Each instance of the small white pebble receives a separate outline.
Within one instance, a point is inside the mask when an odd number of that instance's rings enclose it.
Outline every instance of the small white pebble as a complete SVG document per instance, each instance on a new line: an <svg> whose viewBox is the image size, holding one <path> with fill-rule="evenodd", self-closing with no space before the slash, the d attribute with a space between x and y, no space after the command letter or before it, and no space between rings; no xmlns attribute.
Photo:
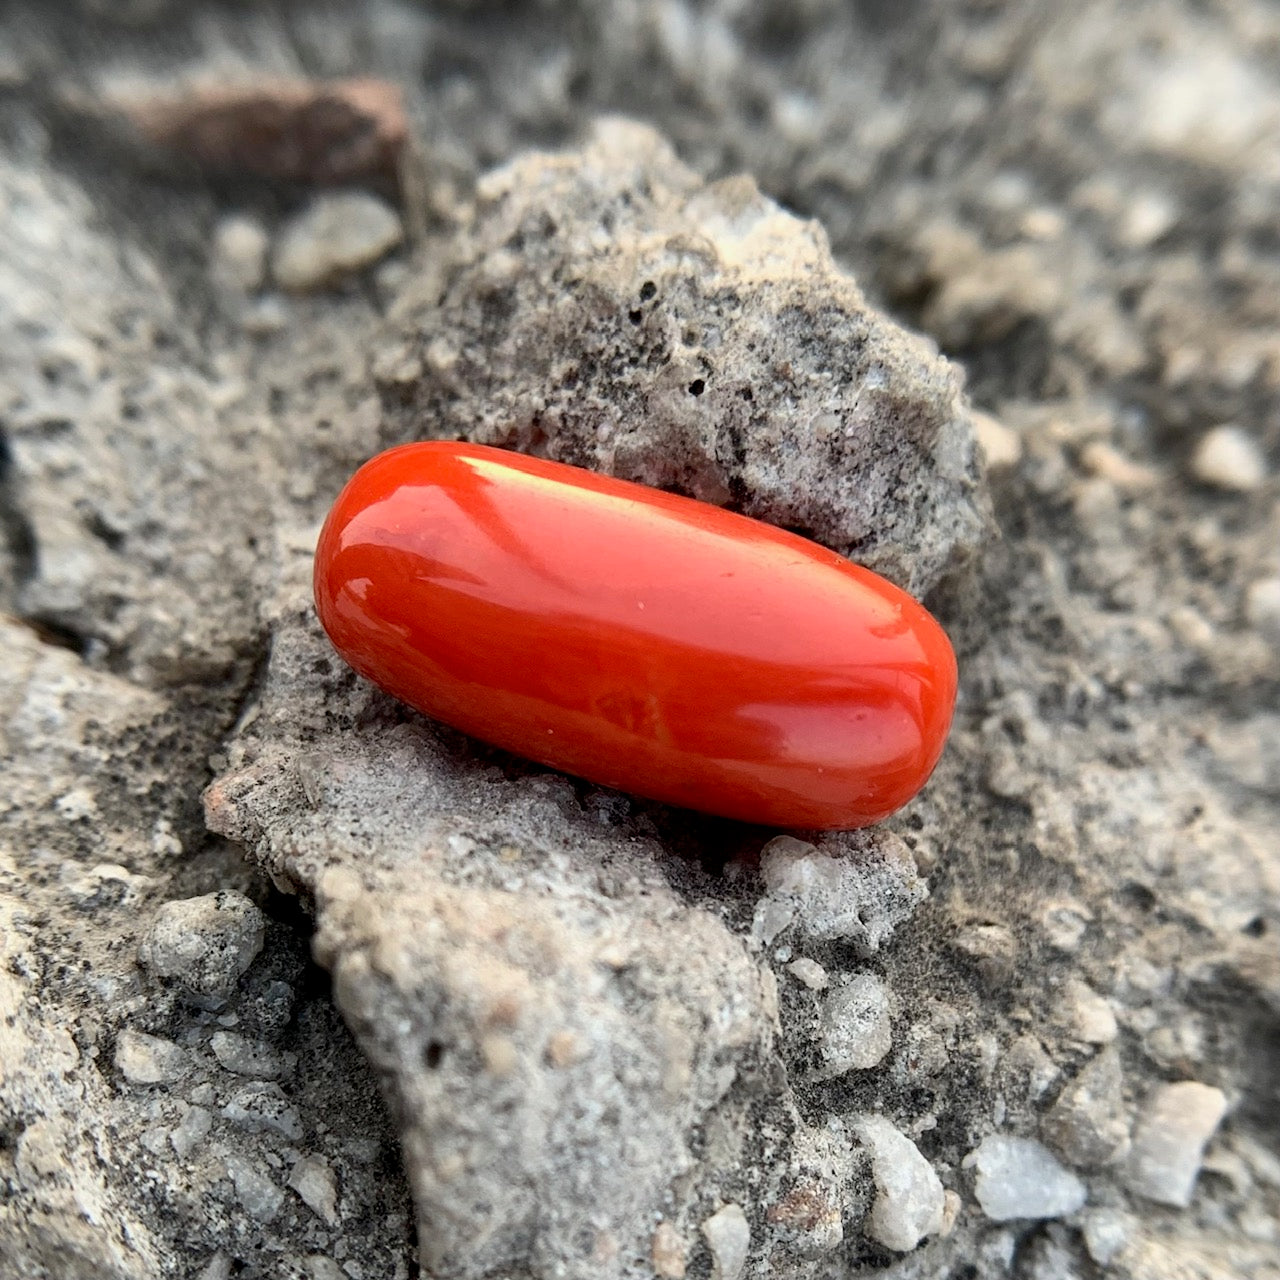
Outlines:
<svg viewBox="0 0 1280 1280"><path fill-rule="evenodd" d="M790 963L788 970L793 977L811 990L819 991L826 989L829 984L829 978L826 970L817 962L807 957L799 957Z"/></svg>
<svg viewBox="0 0 1280 1280"><path fill-rule="evenodd" d="M662 1280L683 1280L686 1274L688 1246L683 1237L670 1222L663 1220L655 1229L651 1243L651 1256L654 1270Z"/></svg>
<svg viewBox="0 0 1280 1280"><path fill-rule="evenodd" d="M1119 227L1120 240L1127 248L1147 248L1164 236L1176 224L1178 213L1176 205L1164 194L1152 190L1135 194L1125 206Z"/></svg>
<svg viewBox="0 0 1280 1280"><path fill-rule="evenodd" d="M1227 1102L1222 1090L1198 1082L1186 1081L1159 1086L1149 1100L1135 1132L1126 1171L1126 1183L1132 1191L1156 1202L1184 1208L1190 1204L1206 1147L1226 1112Z"/></svg>
<svg viewBox="0 0 1280 1280"><path fill-rule="evenodd" d="M215 228L213 238L211 268L215 283L225 289L248 293L260 287L265 276L266 260L269 242L266 230L257 220L246 215L234 214L222 219Z"/></svg>
<svg viewBox="0 0 1280 1280"><path fill-rule="evenodd" d="M1065 1169L1041 1143L1030 1139L994 1134L988 1136L964 1161L965 1166L976 1168L975 1195L984 1214L995 1222L1019 1219L1051 1219L1067 1216L1079 1210L1085 1204L1086 1190L1080 1179Z"/></svg>
<svg viewBox="0 0 1280 1280"><path fill-rule="evenodd" d="M280 234L273 257L273 276L282 287L296 292L321 288L376 262L402 241L403 229L398 214L383 201L366 192L352 191L321 196L287 225Z"/></svg>
<svg viewBox="0 0 1280 1280"><path fill-rule="evenodd" d="M1065 992L1071 1016L1072 1030L1079 1039L1089 1044L1105 1045L1112 1043L1118 1036L1118 1027L1115 1014L1109 1002L1086 983L1074 978L1068 984Z"/></svg>
<svg viewBox="0 0 1280 1280"><path fill-rule="evenodd" d="M1196 449L1192 461L1192 470L1195 478L1212 487L1233 492L1249 492L1258 489L1266 480L1266 463L1261 451L1255 441L1238 426L1228 424L1214 428L1203 437Z"/></svg>
<svg viewBox="0 0 1280 1280"><path fill-rule="evenodd" d="M114 1062L129 1083L139 1085L168 1084L181 1079L187 1072L189 1065L188 1055L181 1047L171 1041L143 1033L125 1030L117 1037Z"/></svg>
<svg viewBox="0 0 1280 1280"><path fill-rule="evenodd" d="M1250 624L1275 646L1280 647L1280 575L1254 581L1247 589L1245 600L1245 614Z"/></svg>
<svg viewBox="0 0 1280 1280"><path fill-rule="evenodd" d="M750 1227L743 1210L738 1204L727 1204L702 1224L701 1230L712 1256L713 1263L712 1280L736 1280L743 1273L750 1244Z"/></svg>
<svg viewBox="0 0 1280 1280"><path fill-rule="evenodd" d="M994 472L1013 468L1020 460L1023 452L1022 439L1020 435L991 415L980 411L974 411L971 415L975 436L989 468Z"/></svg>
<svg viewBox="0 0 1280 1280"><path fill-rule="evenodd" d="M295 1191L307 1206L331 1228L338 1224L336 1179L330 1165L322 1156L312 1154L301 1158L291 1172L287 1184L291 1190Z"/></svg>
<svg viewBox="0 0 1280 1280"><path fill-rule="evenodd" d="M1117 1209L1102 1207L1085 1211L1079 1219L1079 1226L1083 1236L1086 1249L1093 1261L1101 1267L1106 1267L1120 1250L1127 1244L1133 1229L1133 1221L1129 1215Z"/></svg>
<svg viewBox="0 0 1280 1280"><path fill-rule="evenodd" d="M866 1226L867 1234L887 1248L900 1252L911 1251L924 1237L942 1232L946 1223L947 1201L942 1185L935 1171L912 1141L883 1116L867 1114L857 1117L852 1124L856 1134L871 1155L872 1175L877 1192Z"/></svg>

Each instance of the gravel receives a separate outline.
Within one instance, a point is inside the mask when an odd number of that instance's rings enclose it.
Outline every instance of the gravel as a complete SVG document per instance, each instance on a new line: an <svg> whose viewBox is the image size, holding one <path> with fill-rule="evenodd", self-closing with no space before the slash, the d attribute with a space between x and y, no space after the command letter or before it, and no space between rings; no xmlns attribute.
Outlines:
<svg viewBox="0 0 1280 1280"><path fill-rule="evenodd" d="M1268 63L1280 22L1263 0L1076 5L687 3L407 4L314 7L16 0L0 27L0 1186L0 1256L16 1280L299 1278L622 1280L713 1271L702 1223L732 1203L750 1226L742 1277L967 1276L973 1279L1269 1275L1278 1226L1270 1049L1280 1032L1277 653L1280 268L1273 253L1280 100ZM533 770L397 708L337 665L309 612L310 549L329 503L356 466L384 445L434 435L486 440L661 484L806 532L924 593L957 642L963 686L949 748L922 796L878 831L847 838L726 827ZM941 1227L904 1257L871 1233L880 1190L856 1118L889 1122L943 1186ZM382 203L404 238L329 267L342 226L311 240L309 288L283 292L271 264L307 210L347 196ZM823 1002L873 965L892 1012L891 1048L876 1065L820 1079ZM974 1188L1037 1213L1062 1178L1088 1180L1088 1204L1062 1219L988 1217ZM148 1035L186 1055L173 1081L133 1084L115 1058ZM995 1139L1043 1144L979 1171L965 1156ZM232 1062L280 1062L268 1081L227 1069L213 1044ZM763 873L776 861L811 872L781 891ZM1203 1089L1163 1120L1164 1089ZM176 904L191 915L165 939L157 925ZM127 103L165 107L157 133ZM920 1168L903 1148L887 1179Z"/></svg>
<svg viewBox="0 0 1280 1280"><path fill-rule="evenodd" d="M702 1223L701 1231L710 1251L712 1260L712 1280L736 1280L743 1274L750 1243L750 1229L744 1210L738 1204L727 1204Z"/></svg>
<svg viewBox="0 0 1280 1280"><path fill-rule="evenodd" d="M212 1008L222 1007L235 991L238 983L261 950L264 942L264 919L258 907L240 892L226 891L164 904L158 911L138 951L139 962L158 977L180 983L194 998Z"/></svg>
<svg viewBox="0 0 1280 1280"><path fill-rule="evenodd" d="M1051 1219L1067 1216L1082 1208L1086 1199L1086 1187L1082 1181L1063 1167L1043 1145L1031 1139L994 1134L987 1137L965 1160L976 1172L974 1194L984 1214L998 1223L1017 1219Z"/></svg>
<svg viewBox="0 0 1280 1280"><path fill-rule="evenodd" d="M944 1190L937 1174L913 1142L882 1116L862 1116L853 1121L852 1128L869 1152L876 1193L865 1229L872 1239L896 1252L910 1252L924 1237L938 1233L943 1227L945 1203Z"/></svg>
<svg viewBox="0 0 1280 1280"><path fill-rule="evenodd" d="M1186 1081L1159 1086L1148 1099L1138 1120L1126 1173L1126 1182L1130 1189L1149 1200L1180 1207L1190 1204L1206 1147L1227 1112L1227 1099L1221 1090L1195 1081Z"/></svg>
<svg viewBox="0 0 1280 1280"><path fill-rule="evenodd" d="M347 192L318 197L282 229L272 252L272 273L275 281L285 289L302 292L330 286L378 261L401 242L404 233L399 215L383 201L365 192Z"/></svg>
<svg viewBox="0 0 1280 1280"><path fill-rule="evenodd" d="M825 997L822 1008L819 1047L824 1065L822 1071L823 1076L837 1076L851 1070L865 1070L877 1066L888 1054L892 1044L892 1030L889 993L880 977L873 973L858 973L849 977Z"/></svg>

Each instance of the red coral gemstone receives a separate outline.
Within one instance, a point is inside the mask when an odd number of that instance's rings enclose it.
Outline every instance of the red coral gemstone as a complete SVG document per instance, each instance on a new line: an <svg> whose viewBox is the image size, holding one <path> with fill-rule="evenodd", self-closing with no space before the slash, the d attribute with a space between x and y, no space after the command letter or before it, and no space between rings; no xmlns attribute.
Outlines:
<svg viewBox="0 0 1280 1280"><path fill-rule="evenodd" d="M481 446L430 441L392 449L362 466L338 498L320 536L313 579L319 616L336 649L357 671L409 705L478 738L582 778L660 801L756 823L799 828L852 828L879 821L911 799L928 778L942 751L953 712L957 667L947 636L926 609L891 583L811 541L720 508L570 466Z"/></svg>

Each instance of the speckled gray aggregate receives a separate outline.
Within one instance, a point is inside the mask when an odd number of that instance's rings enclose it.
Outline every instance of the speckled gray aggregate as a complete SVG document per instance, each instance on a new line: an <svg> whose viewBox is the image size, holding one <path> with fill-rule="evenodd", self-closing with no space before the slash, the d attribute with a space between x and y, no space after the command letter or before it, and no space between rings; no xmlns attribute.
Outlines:
<svg viewBox="0 0 1280 1280"><path fill-rule="evenodd" d="M579 3L236 7L148 0L12 5L0 43L0 457L3 768L0 831L0 1257L17 1277L409 1277L420 1253L431 1275L849 1278L1275 1277L1280 1218L1278 882L1280 282L1272 227L1280 192L1279 23L1270 5L1112 4ZM963 696L950 750L928 791L882 833L764 848L770 836L685 818L522 768L405 713L340 670L305 603L310 546L324 509L351 470L381 443L456 430L671 484L809 530L934 596L962 643ZM319 195L224 182L210 189L121 143L105 102L244 72L386 75L407 87L422 168L400 213L411 242L359 277L313 241L316 293L280 294L268 274L291 223ZM891 1031L884 1057L831 1076L829 1002L858 978ZM231 896L240 923L175 965L155 963L165 915L209 919L209 894ZM969 451L969 424L986 450L1000 539L981 550L987 517ZM623 208L617 158L656 178ZM781 280L732 256L777 247ZM660 138L593 120L620 111L658 126ZM614 209L616 233L588 234L595 199ZM889 316L925 332L955 363L892 328ZM672 235L688 241L689 272L672 265ZM773 213L742 172L801 219Z"/></svg>

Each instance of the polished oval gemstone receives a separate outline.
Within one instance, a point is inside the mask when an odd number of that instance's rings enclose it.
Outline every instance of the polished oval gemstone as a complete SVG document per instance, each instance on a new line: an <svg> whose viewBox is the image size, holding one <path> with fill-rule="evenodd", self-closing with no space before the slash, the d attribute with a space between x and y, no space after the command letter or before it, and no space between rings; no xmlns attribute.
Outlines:
<svg viewBox="0 0 1280 1280"><path fill-rule="evenodd" d="M939 759L950 724L956 688L956 662L945 632L921 605L889 581L804 538L704 503L551 461L470 444L425 442L392 449L362 466L335 502L317 545L314 581L319 616L336 649L357 671L412 707L485 741L585 779L663 802L756 823L799 828L853 828L881 820L916 795Z"/></svg>

